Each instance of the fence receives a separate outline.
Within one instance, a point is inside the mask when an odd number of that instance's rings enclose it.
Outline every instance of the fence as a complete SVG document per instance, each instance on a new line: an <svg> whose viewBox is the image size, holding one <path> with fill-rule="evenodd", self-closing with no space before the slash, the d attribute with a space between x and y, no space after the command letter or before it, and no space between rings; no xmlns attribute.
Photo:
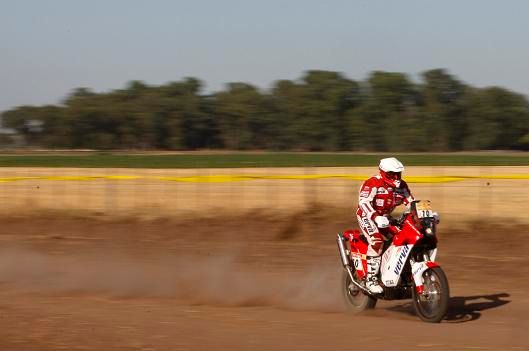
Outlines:
<svg viewBox="0 0 529 351"><path fill-rule="evenodd" d="M296 211L316 203L341 208L355 208L359 189L363 180L375 172L374 168L326 168L306 167L302 168L191 169L139 169L51 168L2 168L0 176L0 213L25 215L41 211L82 211L112 215L141 215L164 216L192 215L196 213L235 212L244 212L257 209L266 209L272 211ZM529 198L529 167L408 167L405 176L416 198L429 198L442 215L453 219L473 217L514 218L522 221L526 220L524 209Z"/></svg>

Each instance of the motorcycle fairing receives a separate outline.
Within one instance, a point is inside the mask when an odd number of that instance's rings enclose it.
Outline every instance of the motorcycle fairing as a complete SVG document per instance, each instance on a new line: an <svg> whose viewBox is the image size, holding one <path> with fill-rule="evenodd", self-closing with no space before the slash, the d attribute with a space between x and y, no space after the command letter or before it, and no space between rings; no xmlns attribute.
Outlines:
<svg viewBox="0 0 529 351"><path fill-rule="evenodd" d="M383 255L380 269L381 279L384 285L388 287L394 287L398 285L402 271L404 268L408 258L414 245L409 243L408 245L396 246L392 245L385 251Z"/></svg>

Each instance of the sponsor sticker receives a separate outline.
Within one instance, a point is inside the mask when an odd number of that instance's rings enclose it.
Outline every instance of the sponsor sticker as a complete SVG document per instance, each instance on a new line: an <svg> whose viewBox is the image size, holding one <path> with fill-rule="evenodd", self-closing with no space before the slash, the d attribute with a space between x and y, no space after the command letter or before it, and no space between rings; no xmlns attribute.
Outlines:
<svg viewBox="0 0 529 351"><path fill-rule="evenodd" d="M387 189L383 187L379 187L377 190L377 194L388 194L388 190Z"/></svg>
<svg viewBox="0 0 529 351"><path fill-rule="evenodd" d="M370 222L367 218L363 218L363 223L364 227L368 232L368 234L373 234L375 231L372 226Z"/></svg>
<svg viewBox="0 0 529 351"><path fill-rule="evenodd" d="M399 250L400 252L396 266L394 270L394 273L398 275L400 272L405 262L405 257L406 257L409 250L409 247L407 246L403 246L401 250Z"/></svg>
<svg viewBox="0 0 529 351"><path fill-rule="evenodd" d="M416 269L413 272L412 270L412 275L414 276L418 274L418 273L423 267L422 265L418 265Z"/></svg>
<svg viewBox="0 0 529 351"><path fill-rule="evenodd" d="M383 205L384 207L384 199L376 199L376 206L382 207Z"/></svg>

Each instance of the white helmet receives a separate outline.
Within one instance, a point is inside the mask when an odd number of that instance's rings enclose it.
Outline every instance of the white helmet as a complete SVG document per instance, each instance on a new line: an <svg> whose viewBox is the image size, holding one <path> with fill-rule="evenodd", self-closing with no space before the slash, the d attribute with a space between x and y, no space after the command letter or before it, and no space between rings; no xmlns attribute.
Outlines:
<svg viewBox="0 0 529 351"><path fill-rule="evenodd" d="M400 161L393 157L381 159L379 164L380 174L385 183L391 186L396 188L400 187L401 181L401 174L404 170L404 166Z"/></svg>

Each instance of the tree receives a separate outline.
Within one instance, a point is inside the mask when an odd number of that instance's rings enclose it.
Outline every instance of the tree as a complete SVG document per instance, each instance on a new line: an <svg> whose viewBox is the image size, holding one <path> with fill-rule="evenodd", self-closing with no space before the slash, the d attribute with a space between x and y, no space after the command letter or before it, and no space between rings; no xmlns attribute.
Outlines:
<svg viewBox="0 0 529 351"><path fill-rule="evenodd" d="M220 138L227 149L257 149L263 146L265 142L261 133L266 133L266 120L264 110L264 96L254 87L248 84L242 83L229 83L226 91L220 92L215 95L214 113L219 126Z"/></svg>
<svg viewBox="0 0 529 351"><path fill-rule="evenodd" d="M355 114L354 124L364 128L364 135L359 137L358 133L354 136L370 149L377 151L390 151L402 149L402 136L407 130L411 124L409 120L414 116L416 107L417 94L413 84L409 80L407 76L401 73L387 72L383 72L377 71L372 73L368 79L365 87L367 96L364 103Z"/></svg>
<svg viewBox="0 0 529 351"><path fill-rule="evenodd" d="M288 144L292 147L308 150L344 150L350 148L349 117L348 111L358 105L360 100L359 91L359 84L343 77L340 73L327 71L307 71L299 84L288 81L278 81L272 91L272 98L277 108L277 113L281 115L281 120L291 140Z"/></svg>
<svg viewBox="0 0 529 351"><path fill-rule="evenodd" d="M523 96L512 92L503 88L495 87L481 89L474 89L466 101L468 124L468 129L464 144L466 149L474 150L491 149L508 149L518 147L523 140L523 138L529 131L529 103Z"/></svg>
<svg viewBox="0 0 529 351"><path fill-rule="evenodd" d="M64 109L60 107L51 105L47 105L41 107L27 106L23 106L7 111L2 114L3 124L6 127L15 129L20 134L24 137L25 143L30 146L34 146L43 145L51 147L69 147L71 133L68 123L64 117Z"/></svg>
<svg viewBox="0 0 529 351"><path fill-rule="evenodd" d="M423 101L423 112L425 119L424 123L427 129L436 133L431 133L431 143L432 149L442 151L448 151L461 150L463 147L463 141L466 128L465 112L463 104L467 87L459 81L442 69L426 71L422 75L424 82L420 89Z"/></svg>
<svg viewBox="0 0 529 351"><path fill-rule="evenodd" d="M343 77L340 73L327 71L308 71L302 79L304 83L303 89L305 102L302 107L303 118L300 121L299 129L306 140L308 144L305 148L316 150L344 150L350 148L349 129L350 125L347 112L357 106L360 99L358 83Z"/></svg>
<svg viewBox="0 0 529 351"><path fill-rule="evenodd" d="M469 87L441 68L422 72L422 81L415 85L404 73L374 71L365 81L356 82L337 72L317 70L306 71L298 81L282 80L276 82L270 91L261 91L254 86L244 83L231 83L215 94L207 95L202 94L202 84L197 78L188 78L158 86L151 86L137 80L127 83L124 88L98 94L86 88L77 88L59 105L35 106L20 106L2 113L4 126L13 128L24 137L26 145L56 148L127 149L153 149L184 150L209 148L299 150L418 151L444 151L492 149L527 149L529 130L529 103L524 96L499 87L480 89Z"/></svg>

